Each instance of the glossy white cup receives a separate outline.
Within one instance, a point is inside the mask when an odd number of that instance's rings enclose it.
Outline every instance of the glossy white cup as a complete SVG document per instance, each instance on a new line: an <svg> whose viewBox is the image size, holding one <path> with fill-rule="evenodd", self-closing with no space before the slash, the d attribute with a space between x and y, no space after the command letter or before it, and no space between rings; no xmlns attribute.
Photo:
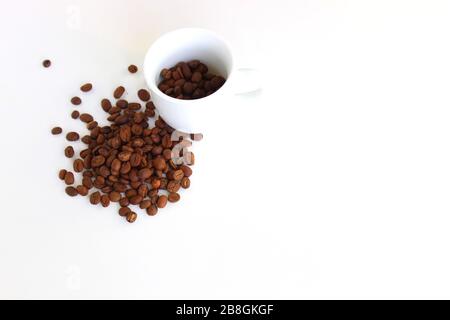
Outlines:
<svg viewBox="0 0 450 320"><path fill-rule="evenodd" d="M230 101L230 95L250 92L259 89L255 69L236 69L231 48L226 41L216 34L208 30L196 28L183 28L165 34L155 41L147 53L144 63L144 75L154 103L162 118L171 126L180 131L188 133L203 133L214 127L217 121L224 121L227 116L227 105ZM158 85L161 80L160 71L165 68L169 68L181 61L188 61L198 59L208 66L210 72L221 75L227 79L226 83L217 91L211 95L204 98L193 100L186 100L176 99L166 95L158 89Z"/></svg>

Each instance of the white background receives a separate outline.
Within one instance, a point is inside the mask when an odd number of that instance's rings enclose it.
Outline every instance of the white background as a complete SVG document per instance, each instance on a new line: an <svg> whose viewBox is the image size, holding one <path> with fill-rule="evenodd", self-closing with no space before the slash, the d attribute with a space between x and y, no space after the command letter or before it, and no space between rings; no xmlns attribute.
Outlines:
<svg viewBox="0 0 450 320"><path fill-rule="evenodd" d="M5 2L0 13L1 46L0 105L0 298L297 298L450 298L450 124L450 3L446 1L255 1L98 1L25 0ZM132 77L125 69L131 62L141 66L146 49L163 32L191 26L208 28L229 39L242 66L257 66L262 72L263 91L244 97L237 97L230 107L230 117L217 132L205 133L205 139L195 145L196 161L191 189L182 193L182 201L165 209L156 218L141 214L134 226L126 223L113 207L106 209L89 205L87 199L66 197L63 184L57 177L58 169L71 165L63 156L64 138L49 135L54 125L81 130L81 124L69 118L72 107L68 102L83 82L92 81L95 87L79 109L100 116L99 99L109 95L118 84L127 84L132 98L134 89L144 85L142 73ZM47 57L54 61L51 69L43 69L40 62Z"/></svg>

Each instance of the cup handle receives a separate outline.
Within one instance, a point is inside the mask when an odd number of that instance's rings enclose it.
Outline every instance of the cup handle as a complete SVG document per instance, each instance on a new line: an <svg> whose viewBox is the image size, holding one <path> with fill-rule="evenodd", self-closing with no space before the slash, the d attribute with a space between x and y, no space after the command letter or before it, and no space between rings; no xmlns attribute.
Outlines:
<svg viewBox="0 0 450 320"><path fill-rule="evenodd" d="M233 80L234 84L233 89L235 95L239 95L253 92L261 89L260 74L259 70L254 68L244 67L246 68L237 68L235 72L235 76Z"/></svg>

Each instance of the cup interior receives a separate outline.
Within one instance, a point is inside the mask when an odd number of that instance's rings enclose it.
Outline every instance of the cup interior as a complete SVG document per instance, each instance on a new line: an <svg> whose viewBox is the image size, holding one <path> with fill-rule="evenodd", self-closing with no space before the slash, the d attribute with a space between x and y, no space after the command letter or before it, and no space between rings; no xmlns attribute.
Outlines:
<svg viewBox="0 0 450 320"><path fill-rule="evenodd" d="M224 40L212 32L207 30L192 28L186 28L167 33L157 40L150 49L146 57L144 67L148 85L155 91L160 89L156 88L160 81L160 70L172 67L181 61L188 61L197 59L206 64L211 72L222 76L226 79L230 76L233 64L230 48Z"/></svg>

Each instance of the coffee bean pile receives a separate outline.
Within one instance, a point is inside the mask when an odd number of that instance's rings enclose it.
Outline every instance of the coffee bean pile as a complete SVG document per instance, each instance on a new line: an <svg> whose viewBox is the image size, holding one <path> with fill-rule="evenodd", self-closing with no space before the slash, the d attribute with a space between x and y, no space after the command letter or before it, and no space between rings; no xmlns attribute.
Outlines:
<svg viewBox="0 0 450 320"><path fill-rule="evenodd" d="M174 98L189 100L203 98L212 94L221 88L226 81L224 77L208 73L208 67L198 60L194 60L187 62L180 62L170 69L163 69L160 74L161 78L161 82L158 86L159 90L168 95Z"/></svg>
<svg viewBox="0 0 450 320"><path fill-rule="evenodd" d="M73 171L64 169L60 170L58 176L67 186L65 191L70 197L83 196L89 196L90 204L108 207L112 203L118 203L120 207L119 214L131 223L135 222L138 215L130 206L138 206L151 216L156 215L159 209L165 208L168 202L174 203L180 200L179 190L190 188L191 165L195 162L193 153L184 148L177 155L174 149L180 142L188 141L187 137L181 137L176 141L172 141L172 134L174 130L159 117L154 121L154 126L150 126L149 120L156 117L155 107L151 101L149 92L144 89L138 90L138 96L141 102L130 102L122 98L126 90L121 85L112 93L116 100L112 102L106 98L100 101L101 108L108 114L109 125L100 126L90 114L73 111L71 117L79 120L85 124L89 132L81 137L78 132L68 132L65 139L70 142L80 141L86 146L77 157L71 144L64 149L64 156L73 159ZM86 92L92 90L92 83L81 86L80 90ZM81 175L81 184L75 185L75 176L73 172ZM54 135L62 133L62 128L56 127L50 131ZM78 97L74 97L71 101L75 105L80 105L82 100ZM131 68L130 72L134 74L135 68ZM178 164L180 159L185 159ZM196 140L192 135L191 139Z"/></svg>

